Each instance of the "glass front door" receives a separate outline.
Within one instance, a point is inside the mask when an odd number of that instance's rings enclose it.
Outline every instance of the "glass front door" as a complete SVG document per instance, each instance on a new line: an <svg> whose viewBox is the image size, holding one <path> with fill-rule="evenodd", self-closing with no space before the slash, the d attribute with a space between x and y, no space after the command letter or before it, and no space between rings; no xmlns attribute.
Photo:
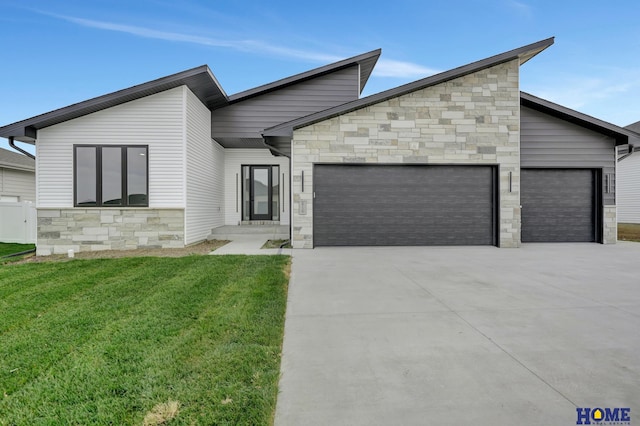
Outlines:
<svg viewBox="0 0 640 426"><path fill-rule="evenodd" d="M242 165L242 221L256 220L267 221L276 221L280 220L281 199L280 190L280 182L282 179L279 174L280 169L278 165Z"/></svg>
<svg viewBox="0 0 640 426"><path fill-rule="evenodd" d="M271 179L271 166L250 166L250 220L271 220L272 216L271 211L272 202Z"/></svg>

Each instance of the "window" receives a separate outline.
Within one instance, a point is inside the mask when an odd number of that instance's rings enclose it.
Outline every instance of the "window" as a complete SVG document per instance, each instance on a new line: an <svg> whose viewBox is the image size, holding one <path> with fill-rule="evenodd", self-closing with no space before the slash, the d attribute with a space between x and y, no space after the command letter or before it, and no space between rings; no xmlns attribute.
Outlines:
<svg viewBox="0 0 640 426"><path fill-rule="evenodd" d="M122 207L126 206L143 207L148 206L148 146L92 146L76 145L74 149L74 205L78 207Z"/></svg>

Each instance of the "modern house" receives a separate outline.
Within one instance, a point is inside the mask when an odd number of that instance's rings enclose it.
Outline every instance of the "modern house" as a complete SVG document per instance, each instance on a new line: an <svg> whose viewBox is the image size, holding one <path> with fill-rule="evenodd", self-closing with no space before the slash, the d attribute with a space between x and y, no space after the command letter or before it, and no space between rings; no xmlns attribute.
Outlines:
<svg viewBox="0 0 640 426"><path fill-rule="evenodd" d="M37 168L38 253L43 255L76 250L122 249L153 246L180 247L206 239L214 227L259 223L288 225L294 248L351 245L490 245L515 248L525 241L577 241L611 243L616 241L615 146L628 144L633 132L519 91L520 66L554 43L547 39L383 92L359 98L381 52L377 50L233 95L227 95L206 65L1 127L0 136L36 145Z"/></svg>
<svg viewBox="0 0 640 426"><path fill-rule="evenodd" d="M636 133L636 141L631 141L629 146L623 147L619 150L617 172L618 189L617 193L618 223L629 223L640 224L640 121L625 127L625 129L630 130Z"/></svg>
<svg viewBox="0 0 640 426"><path fill-rule="evenodd" d="M0 148L0 202L10 202L35 201L35 161L27 156L5 149Z"/></svg>

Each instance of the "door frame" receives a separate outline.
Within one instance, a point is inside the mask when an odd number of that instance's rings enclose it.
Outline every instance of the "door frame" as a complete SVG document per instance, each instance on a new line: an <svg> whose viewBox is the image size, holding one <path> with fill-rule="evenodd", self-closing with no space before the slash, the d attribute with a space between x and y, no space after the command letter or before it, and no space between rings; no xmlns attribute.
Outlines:
<svg viewBox="0 0 640 426"><path fill-rule="evenodd" d="M240 168L241 184L240 190L241 212L241 220L260 221L273 221L274 213L274 208L279 208L280 203L282 202L280 194L278 192L278 206L273 206L274 197L273 188L274 168L277 168L279 173L281 166L277 164L241 164ZM254 173L255 169L264 169L268 170L268 214L255 214L253 210L254 192ZM247 189L245 178L245 166L248 170L249 184ZM245 193L249 195L249 205L247 210ZM278 211L278 217L280 212Z"/></svg>

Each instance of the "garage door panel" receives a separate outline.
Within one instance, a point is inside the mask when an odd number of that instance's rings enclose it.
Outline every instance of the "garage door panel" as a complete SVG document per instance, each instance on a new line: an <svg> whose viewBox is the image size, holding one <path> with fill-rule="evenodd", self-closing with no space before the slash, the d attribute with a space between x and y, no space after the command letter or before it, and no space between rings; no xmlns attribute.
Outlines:
<svg viewBox="0 0 640 426"><path fill-rule="evenodd" d="M522 169L521 174L522 234L522 242L595 242L595 217L594 212L595 176L593 170L570 169Z"/></svg>
<svg viewBox="0 0 640 426"><path fill-rule="evenodd" d="M378 166L316 165L314 172L314 242L315 246L328 245L459 245L494 244L493 171L491 167L457 166Z"/></svg>

